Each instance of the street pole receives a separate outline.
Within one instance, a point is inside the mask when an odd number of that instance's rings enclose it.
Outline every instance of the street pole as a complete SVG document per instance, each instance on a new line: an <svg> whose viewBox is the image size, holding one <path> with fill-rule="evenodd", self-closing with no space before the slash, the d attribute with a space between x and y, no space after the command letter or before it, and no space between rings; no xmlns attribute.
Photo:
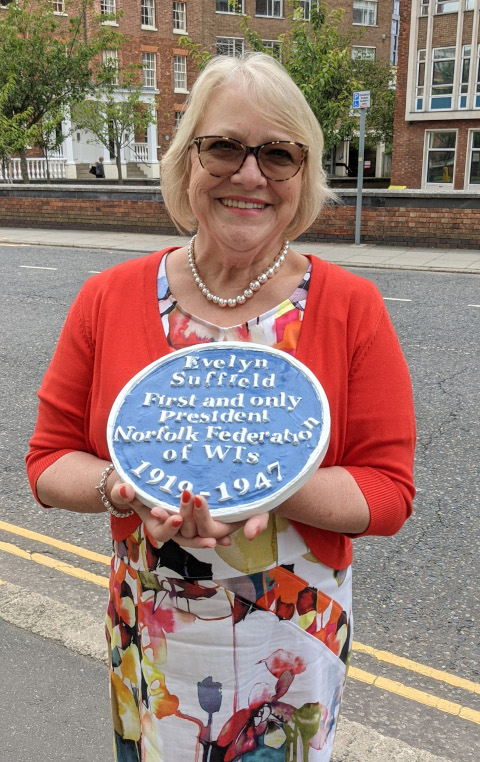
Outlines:
<svg viewBox="0 0 480 762"><path fill-rule="evenodd" d="M355 227L355 245L359 245L361 240L361 227L362 205L363 176L364 172L364 154L365 134L366 112L367 109L364 107L360 109L360 124L359 147L358 161L357 182L356 218Z"/></svg>

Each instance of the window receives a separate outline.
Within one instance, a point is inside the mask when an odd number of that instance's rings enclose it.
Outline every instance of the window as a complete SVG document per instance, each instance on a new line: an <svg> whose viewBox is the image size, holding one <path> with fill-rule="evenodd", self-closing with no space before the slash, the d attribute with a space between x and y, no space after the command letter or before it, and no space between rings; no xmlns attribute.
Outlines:
<svg viewBox="0 0 480 762"><path fill-rule="evenodd" d="M417 73L416 96L416 101L415 110L419 111L423 109L424 99L425 91L424 93L425 83L425 67L426 49L419 49L417 56Z"/></svg>
<svg viewBox="0 0 480 762"><path fill-rule="evenodd" d="M429 4L430 0L420 0L420 16L428 16L429 8Z"/></svg>
<svg viewBox="0 0 480 762"><path fill-rule="evenodd" d="M377 2L370 0L354 0L353 5L353 24L357 25L374 26L377 24Z"/></svg>
<svg viewBox="0 0 480 762"><path fill-rule="evenodd" d="M399 23L400 23L398 19L392 19L392 28L391 45L390 62L394 65L398 65L398 51L399 29Z"/></svg>
<svg viewBox="0 0 480 762"><path fill-rule="evenodd" d="M175 111L174 117L175 121L174 126L174 131L176 131L179 125L184 113L184 111Z"/></svg>
<svg viewBox="0 0 480 762"><path fill-rule="evenodd" d="M452 100L455 64L455 47L448 47L444 48L433 48L433 55L432 78L430 108L432 110L443 110L452 108Z"/></svg>
<svg viewBox="0 0 480 762"><path fill-rule="evenodd" d="M480 108L480 44L477 51L477 68L475 88L474 108Z"/></svg>
<svg viewBox="0 0 480 762"><path fill-rule="evenodd" d="M141 23L142 27L148 27L155 28L155 0L142 0L141 5Z"/></svg>
<svg viewBox="0 0 480 762"><path fill-rule="evenodd" d="M223 55L233 57L241 57L244 52L244 40L240 38L226 37L216 37L216 55Z"/></svg>
<svg viewBox="0 0 480 762"><path fill-rule="evenodd" d="M65 12L65 5L64 0L52 0L53 9L54 13L64 14ZM8 3L7 3L2 0L2 4L5 8Z"/></svg>
<svg viewBox="0 0 480 762"><path fill-rule="evenodd" d="M362 60L375 60L376 54L376 47L356 46L352 46L351 53L352 59L355 60L359 59Z"/></svg>
<svg viewBox="0 0 480 762"><path fill-rule="evenodd" d="M427 184L453 185L456 143L456 133L452 131L443 131L441 132L427 132L427 148L426 181Z"/></svg>
<svg viewBox="0 0 480 762"><path fill-rule="evenodd" d="M116 0L101 0L101 14L112 14L116 12Z"/></svg>
<svg viewBox="0 0 480 762"><path fill-rule="evenodd" d="M187 92L187 61L186 56L182 56L176 55L174 58L174 91Z"/></svg>
<svg viewBox="0 0 480 762"><path fill-rule="evenodd" d="M271 51L274 58L280 59L281 55L281 42L278 40L262 40L262 45L266 48Z"/></svg>
<svg viewBox="0 0 480 762"><path fill-rule="evenodd" d="M310 20L311 12L312 8L316 8L318 3L317 4L317 0L300 0L299 7L303 9L303 20Z"/></svg>
<svg viewBox="0 0 480 762"><path fill-rule="evenodd" d="M459 109L465 109L467 105L468 87L470 70L471 54L471 46L467 45L462 48L461 78L460 86L459 105Z"/></svg>
<svg viewBox="0 0 480 762"><path fill-rule="evenodd" d="M459 0L438 0L436 6L436 13L440 14L447 13L451 13L458 12L459 8Z"/></svg>
<svg viewBox="0 0 480 762"><path fill-rule="evenodd" d="M105 50L102 52L103 62L103 66L111 75L110 81L112 85L118 85L118 50Z"/></svg>
<svg viewBox="0 0 480 762"><path fill-rule="evenodd" d="M470 136L470 148L468 160L468 171L467 176L469 185L476 185L480 187L480 131L471 131Z"/></svg>
<svg viewBox="0 0 480 762"><path fill-rule="evenodd" d="M185 33L186 31L186 2L173 2L173 31Z"/></svg>
<svg viewBox="0 0 480 762"><path fill-rule="evenodd" d="M7 8L10 2L14 1L12 0L0 0L0 7ZM55 11L55 8L54 9Z"/></svg>
<svg viewBox="0 0 480 762"><path fill-rule="evenodd" d="M256 0L256 15L259 16L282 17L282 0Z"/></svg>
<svg viewBox="0 0 480 762"><path fill-rule="evenodd" d="M465 5L465 10L474 10L474 4L475 0L466 0Z"/></svg>
<svg viewBox="0 0 480 762"><path fill-rule="evenodd" d="M143 83L144 87L152 88L156 88L156 54L151 52L142 52Z"/></svg>
<svg viewBox="0 0 480 762"><path fill-rule="evenodd" d="M244 14L244 0L237 0L233 4L228 0L216 0L216 13L227 13L234 14L238 12Z"/></svg>

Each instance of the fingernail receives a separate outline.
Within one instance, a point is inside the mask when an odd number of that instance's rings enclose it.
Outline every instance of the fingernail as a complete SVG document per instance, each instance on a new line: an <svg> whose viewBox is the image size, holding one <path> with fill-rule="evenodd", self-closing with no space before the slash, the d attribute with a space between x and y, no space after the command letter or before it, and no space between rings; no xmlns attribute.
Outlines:
<svg viewBox="0 0 480 762"><path fill-rule="evenodd" d="M191 494L188 490L184 490L182 494L181 500L185 503L189 501L191 498Z"/></svg>
<svg viewBox="0 0 480 762"><path fill-rule="evenodd" d="M172 521L172 526L176 528L180 527L183 522L183 519L181 518L177 518Z"/></svg>
<svg viewBox="0 0 480 762"><path fill-rule="evenodd" d="M194 499L194 505L197 509L198 508L201 506L202 502L200 497L199 496L195 496Z"/></svg>
<svg viewBox="0 0 480 762"><path fill-rule="evenodd" d="M127 486L123 485L120 488L120 495L125 499L127 498L126 487Z"/></svg>

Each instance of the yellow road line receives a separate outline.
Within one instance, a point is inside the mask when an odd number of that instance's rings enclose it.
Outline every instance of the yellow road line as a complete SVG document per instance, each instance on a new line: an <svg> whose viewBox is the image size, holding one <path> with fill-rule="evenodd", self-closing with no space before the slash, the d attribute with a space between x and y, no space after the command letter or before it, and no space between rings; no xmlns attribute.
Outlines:
<svg viewBox="0 0 480 762"><path fill-rule="evenodd" d="M475 723L480 725L480 712L461 705L438 697L423 691L406 686L399 682L384 678L354 667L350 667L348 673L349 677L374 686L416 702Z"/></svg>
<svg viewBox="0 0 480 762"><path fill-rule="evenodd" d="M0 530L2 530L38 542L45 544L70 553L74 554L83 558L110 566L111 558L105 555L100 554L78 546L41 534L35 532L0 520Z"/></svg>
<svg viewBox="0 0 480 762"><path fill-rule="evenodd" d="M348 674L355 679L375 685L389 691L453 714L480 724L480 713L462 706L403 685L351 666ZM353 650L381 661L467 691L480 695L480 684L465 679L440 670L434 669L420 663L354 641ZM0 542L0 548L12 554L103 587L108 588L108 578L94 574L62 562L54 560L42 554L25 551L9 543ZM0 520L0 529L7 532L60 549L83 558L110 566L110 557L86 549Z"/></svg>
<svg viewBox="0 0 480 762"><path fill-rule="evenodd" d="M26 560L32 561L41 565L69 575L88 582L107 588L109 587L109 581L108 577L104 577L51 558L39 553L33 553L24 550L10 543L0 541L0 549L6 552Z"/></svg>
<svg viewBox="0 0 480 762"><path fill-rule="evenodd" d="M480 684L440 670L432 668L422 664L394 654L381 650L376 649L355 641L353 643L353 650L367 655L378 660L427 677L470 692L480 695Z"/></svg>

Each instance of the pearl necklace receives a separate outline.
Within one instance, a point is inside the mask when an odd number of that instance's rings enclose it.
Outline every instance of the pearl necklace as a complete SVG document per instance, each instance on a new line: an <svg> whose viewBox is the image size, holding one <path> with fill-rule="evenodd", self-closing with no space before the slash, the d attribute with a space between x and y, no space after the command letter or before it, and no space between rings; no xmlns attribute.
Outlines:
<svg viewBox="0 0 480 762"><path fill-rule="evenodd" d="M207 300L211 301L221 307L235 307L244 303L254 295L261 287L265 283L277 273L284 261L288 251L289 241L286 241L282 249L273 262L266 270L258 275L241 294L234 298L224 299L211 293L202 280L196 267L194 245L196 235L194 235L188 245L188 262L196 284Z"/></svg>

